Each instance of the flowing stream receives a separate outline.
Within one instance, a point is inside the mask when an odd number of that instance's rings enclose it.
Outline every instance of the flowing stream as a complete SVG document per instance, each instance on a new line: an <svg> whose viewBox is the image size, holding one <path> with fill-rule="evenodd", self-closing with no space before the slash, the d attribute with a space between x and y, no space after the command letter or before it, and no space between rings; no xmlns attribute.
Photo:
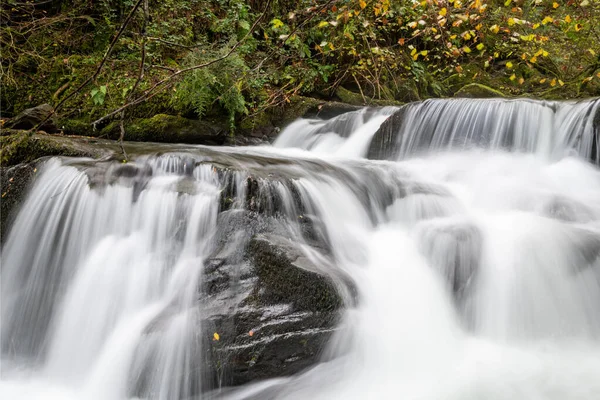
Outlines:
<svg viewBox="0 0 600 400"><path fill-rule="evenodd" d="M574 103L492 100L432 100L403 107L359 110L327 121L300 119L285 129L271 146L239 148L172 147L158 154L139 154L129 163L54 158L44 163L2 247L1 304L1 399L47 400L204 399L319 399L594 400L600 397L600 176L596 138L600 131L600 99ZM232 210L273 207L286 233L326 277L348 276L357 289L356 297L339 287L345 310L319 364L294 375L250 383L236 388L221 388L207 381L205 357L211 342L197 339L211 310L199 292L211 255L218 251L224 192ZM297 215L304 213L318 221L327 250L314 246L304 235ZM246 202L254 181L266 206Z"/></svg>

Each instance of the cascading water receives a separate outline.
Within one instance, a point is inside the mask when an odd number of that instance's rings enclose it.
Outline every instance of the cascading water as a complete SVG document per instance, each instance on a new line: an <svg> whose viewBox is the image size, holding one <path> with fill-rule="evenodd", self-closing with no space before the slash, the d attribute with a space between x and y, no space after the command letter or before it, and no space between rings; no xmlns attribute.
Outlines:
<svg viewBox="0 0 600 400"><path fill-rule="evenodd" d="M457 399L546 399L593 400L600 396L600 172L595 165L600 101L569 103L491 100L434 100L398 109L361 110L328 121L300 120L290 125L270 148L174 148L167 154L138 156L126 165L77 159L48 160L19 213L2 251L2 378L0 390L3 399L261 399L352 398ZM256 298L264 294L246 252L272 241L275 232L283 249L297 248L294 265L321 273L339 290L343 313L333 324L269 335L271 327L321 315L335 316L330 302L323 308L303 304L302 292L290 311L279 301L261 310L255 326L243 325L256 311ZM223 371L236 362L227 352L269 348L281 338L305 345L313 334L330 335L319 365L291 375L274 371L271 378L232 389L219 387L237 383ZM255 354L240 368L244 374L263 361ZM214 316L235 315L229 330ZM301 291L326 290L311 281ZM229 278L226 291L220 274L226 270ZM368 155L394 161L371 161L363 158ZM233 344L226 341L229 334L242 338ZM300 357L297 353L285 357L289 364ZM278 263L280 252L266 263Z"/></svg>

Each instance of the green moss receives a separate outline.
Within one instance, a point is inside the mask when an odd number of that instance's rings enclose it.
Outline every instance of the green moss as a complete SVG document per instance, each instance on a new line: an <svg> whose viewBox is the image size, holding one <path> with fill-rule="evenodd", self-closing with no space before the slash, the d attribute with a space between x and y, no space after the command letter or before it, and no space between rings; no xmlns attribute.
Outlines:
<svg viewBox="0 0 600 400"><path fill-rule="evenodd" d="M150 118L135 119L125 123L125 140L132 141L141 141L175 143L221 144L226 139L225 130L221 127L201 121L196 120L192 120L178 116L163 114L158 114ZM94 135L116 140L120 138L120 121L113 121L99 132L95 132Z"/></svg>
<svg viewBox="0 0 600 400"><path fill-rule="evenodd" d="M83 136L94 136L93 128L88 120L75 119L60 121L58 125L64 134L70 135Z"/></svg>
<svg viewBox="0 0 600 400"><path fill-rule="evenodd" d="M491 98L506 97L503 93L488 86L476 83L471 83L464 86L455 93L453 97L472 98Z"/></svg>
<svg viewBox="0 0 600 400"><path fill-rule="evenodd" d="M15 133L0 137L1 150L0 163L1 166L8 166L31 162L41 157L52 156L90 157L95 158L99 157L106 152L95 148L91 145L78 142L66 137L43 134L37 134L31 135L24 131L18 131Z"/></svg>
<svg viewBox="0 0 600 400"><path fill-rule="evenodd" d="M381 107L386 106L399 106L403 104L402 102L394 100L385 100L375 99L367 97L363 97L361 94L352 92L340 86L336 91L336 95L342 102L353 105L362 106L377 106Z"/></svg>

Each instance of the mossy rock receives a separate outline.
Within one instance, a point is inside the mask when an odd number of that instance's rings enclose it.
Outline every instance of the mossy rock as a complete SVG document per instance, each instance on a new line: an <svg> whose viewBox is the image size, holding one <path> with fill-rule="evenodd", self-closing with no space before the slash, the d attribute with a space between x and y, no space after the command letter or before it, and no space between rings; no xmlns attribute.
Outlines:
<svg viewBox="0 0 600 400"><path fill-rule="evenodd" d="M87 136L94 136L94 130L90 122L86 120L78 119L70 119L61 121L60 120L59 127L65 135Z"/></svg>
<svg viewBox="0 0 600 400"><path fill-rule="evenodd" d="M355 93L340 86L336 91L336 95L342 102L353 105L360 106L377 106L381 107L386 106L400 106L404 103L396 100L375 99L368 97L363 97L360 93Z"/></svg>
<svg viewBox="0 0 600 400"><path fill-rule="evenodd" d="M503 93L499 91L488 86L476 83L471 83L464 86L455 93L453 97L462 98L501 98L506 97Z"/></svg>
<svg viewBox="0 0 600 400"><path fill-rule="evenodd" d="M98 158L107 155L108 151L94 145L63 136L44 134L46 133L31 134L25 131L12 131L11 134L0 137L0 142L2 149L0 160L0 165L4 167L31 162L42 157L51 156L62 156Z"/></svg>
<svg viewBox="0 0 600 400"><path fill-rule="evenodd" d="M225 141L227 137L225 130L220 127L201 121L193 120L178 116L163 114L158 114L150 118L136 119L125 122L125 141L139 141L173 143L183 143L213 145L222 145ZM114 140L118 140L120 136L120 121L114 121L102 129L99 133L95 132L94 134Z"/></svg>

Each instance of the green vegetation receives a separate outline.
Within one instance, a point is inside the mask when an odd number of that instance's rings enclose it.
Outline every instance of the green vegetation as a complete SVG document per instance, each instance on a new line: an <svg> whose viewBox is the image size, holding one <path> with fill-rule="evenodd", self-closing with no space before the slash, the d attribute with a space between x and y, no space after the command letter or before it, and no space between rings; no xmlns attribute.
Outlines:
<svg viewBox="0 0 600 400"><path fill-rule="evenodd" d="M600 96L600 2L595 0L401 0L296 0L72 0L6 0L0 12L2 55L0 75L2 116L9 117L27 108L44 103L62 106L57 110L62 125L84 132L84 125L108 115L99 125L120 119L121 113L111 113L126 104L125 118L149 118L161 113L217 121L233 132L293 103L295 96L377 105L454 95L468 84L483 84L508 96L530 96L544 98L574 98ZM478 87L470 86L469 96L480 96Z"/></svg>

